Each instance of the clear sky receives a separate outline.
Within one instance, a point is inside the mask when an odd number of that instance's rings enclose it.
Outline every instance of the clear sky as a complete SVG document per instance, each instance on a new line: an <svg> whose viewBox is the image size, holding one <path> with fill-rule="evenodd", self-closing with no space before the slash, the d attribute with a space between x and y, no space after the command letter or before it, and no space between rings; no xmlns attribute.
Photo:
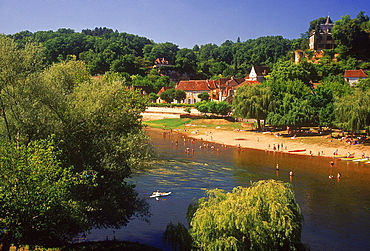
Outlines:
<svg viewBox="0 0 370 251"><path fill-rule="evenodd" d="M227 40L236 41L239 36L242 41L263 36L280 35L287 39L299 38L301 33L307 31L310 21L330 15L334 22L345 15L350 15L354 19L361 10L370 16L370 0L0 0L0 34L12 34L22 31L28 30L32 32L43 30L56 30L60 28L70 28L78 32L84 29L93 29L97 27L104 27L145 37L157 43L170 42L176 44L181 48L192 48L196 44L200 45L211 43L219 45Z"/></svg>

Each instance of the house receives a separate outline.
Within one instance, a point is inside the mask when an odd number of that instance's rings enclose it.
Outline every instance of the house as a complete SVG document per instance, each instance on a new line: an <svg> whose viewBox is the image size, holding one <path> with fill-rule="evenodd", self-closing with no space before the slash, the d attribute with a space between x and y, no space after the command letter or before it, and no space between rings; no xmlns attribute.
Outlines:
<svg viewBox="0 0 370 251"><path fill-rule="evenodd" d="M219 96L218 100L220 101L224 101L230 96L234 96L234 89L235 89L241 84L247 80L244 78L236 78L232 77L229 79L226 80L228 81L220 81L219 87L220 91L219 92Z"/></svg>
<svg viewBox="0 0 370 251"><path fill-rule="evenodd" d="M265 81L265 76L267 76L271 71L269 67L265 66L253 66L251 69L250 73L248 77L248 80L253 81L257 81L261 83L264 81Z"/></svg>
<svg viewBox="0 0 370 251"><path fill-rule="evenodd" d="M309 41L309 49L312 50L334 49L335 45L335 41L332 37L332 30L334 26L334 24L330 18L329 16L328 16L325 23L324 24L320 24L318 30L312 30L310 34Z"/></svg>
<svg viewBox="0 0 370 251"><path fill-rule="evenodd" d="M200 101L202 100L197 96L200 94L204 92L205 92L209 93L211 101L212 100L217 100L218 96L218 88L219 84L217 80L189 80L185 81L181 81L177 84L176 89L178 89L182 90L186 92L186 98L184 101L185 104L193 104Z"/></svg>
<svg viewBox="0 0 370 251"><path fill-rule="evenodd" d="M166 58L157 58L154 62L153 68L164 67L171 67L174 66L168 63L170 62L164 59Z"/></svg>
<svg viewBox="0 0 370 251"><path fill-rule="evenodd" d="M345 70L344 76L345 80L346 81L348 82L350 86L354 86L360 79L364 79L369 77L368 76L362 69L358 70Z"/></svg>

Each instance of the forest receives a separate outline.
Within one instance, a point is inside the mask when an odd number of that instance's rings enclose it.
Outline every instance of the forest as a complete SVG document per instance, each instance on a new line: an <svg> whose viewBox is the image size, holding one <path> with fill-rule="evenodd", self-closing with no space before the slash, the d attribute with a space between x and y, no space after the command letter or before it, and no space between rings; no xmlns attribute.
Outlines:
<svg viewBox="0 0 370 251"><path fill-rule="evenodd" d="M168 67L153 68L153 62L158 58L165 58L173 71L188 75L192 79L245 78L253 65L268 66L273 70L262 85L240 86L232 104L236 115L245 118L252 118L277 126L299 126L304 125L335 126L351 131L370 130L370 79L365 79L350 87L343 77L344 71L350 69L363 69L366 73L370 66L370 22L368 16L361 11L355 19L345 15L334 24L333 35L337 48L325 51L320 57L308 49L308 34L326 19L311 20L308 30L299 38L291 40L278 36L269 36L235 42L228 40L220 45L212 44L196 45L192 48L180 48L172 43L156 43L149 39L107 28L86 29L78 32L68 28L61 28L56 31L21 32L10 35L0 35L0 163L1 171L0 198L0 232L2 246L15 245L40 245L45 247L59 245L69 242L76 236L93 228L117 227L124 226L134 217L146 219L150 214L147 203L139 198L132 185L124 181L136 169L146 167L152 159L153 153L142 130L141 113L150 103L149 96L143 96L139 91L129 89L131 85L150 86L155 93L163 87L172 87L176 84L159 72ZM297 49L303 51L305 56L301 63L294 63L294 53Z"/></svg>

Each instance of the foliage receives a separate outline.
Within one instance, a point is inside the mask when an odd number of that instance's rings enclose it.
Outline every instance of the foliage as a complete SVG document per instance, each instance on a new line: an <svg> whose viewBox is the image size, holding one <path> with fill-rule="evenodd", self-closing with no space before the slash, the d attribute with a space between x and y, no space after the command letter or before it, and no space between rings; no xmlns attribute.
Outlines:
<svg viewBox="0 0 370 251"><path fill-rule="evenodd" d="M369 133L370 117L370 95L369 91L364 92L357 90L351 95L347 95L340 98L336 100L334 104L335 110L334 109L336 121L335 122L338 127L347 130L354 131L358 131L362 129L366 129Z"/></svg>
<svg viewBox="0 0 370 251"><path fill-rule="evenodd" d="M248 118L253 118L257 120L258 129L261 129L261 120L265 120L267 118L267 114L273 109L274 105L272 93L271 88L266 86L255 84L251 85L244 85L238 88L235 97L233 101L234 112L233 116L237 117Z"/></svg>
<svg viewBox="0 0 370 251"><path fill-rule="evenodd" d="M209 101L210 97L209 93L207 92L203 92L199 94L198 93L198 98L202 99L200 100L203 101Z"/></svg>
<svg viewBox="0 0 370 251"><path fill-rule="evenodd" d="M311 74L310 69L307 68L311 65L308 63L296 64L291 61L287 61L279 60L274 66L273 70L270 74L270 79L273 80L278 81L299 80L308 85L310 81L310 76Z"/></svg>
<svg viewBox="0 0 370 251"><path fill-rule="evenodd" d="M39 224L48 228L52 236L60 230L64 240L93 227L119 227L127 224L132 217L144 218L149 215L147 202L138 198L133 185L128 184L125 179L130 176L133 169L145 167L151 156L151 150L147 143L147 139L142 130L141 117L140 113L145 110L149 100L137 91L131 91L126 88L124 75L110 72L103 76L92 79L84 63L74 59L53 64L44 71L38 60L43 57L39 46L31 44L19 49L11 39L0 36L1 56L5 63L0 71L2 114L1 134L7 136L7 140L22 145L32 145L35 140L43 140L54 134L56 147L62 151L57 156L58 165L68 171L71 166L74 173L85 173L90 176L94 175L94 185L85 182L69 185L59 197L68 196L83 204L85 212L77 217L79 221L75 221L75 215L61 209L60 214L55 213L62 220L69 220L70 229L64 228L63 224L55 224L47 218L38 217ZM33 243L44 245L42 238L36 236L40 232L35 232ZM19 177L19 182L27 183L27 175ZM18 232L31 230L25 226L20 225ZM14 220L18 221L22 214L13 214ZM23 204L23 210L28 210L27 204Z"/></svg>
<svg viewBox="0 0 370 251"><path fill-rule="evenodd" d="M193 244L193 248L201 250L304 250L308 249L301 243L301 237L302 223L303 218L299 207L294 197L294 193L290 184L279 181L271 180L263 180L252 184L252 186L247 188L239 187L234 188L232 192L227 192L219 189L207 190L207 197L202 198L188 208L188 218L190 225L189 233ZM185 239L189 245L189 238L184 232L184 226L179 225L169 224L164 236L166 240L179 250L187 250L182 245Z"/></svg>
<svg viewBox="0 0 370 251"><path fill-rule="evenodd" d="M82 229L89 228L89 223L86 217L86 206L83 202L78 200L71 192L71 187L75 185L84 183L89 186L93 186L95 177L94 174L85 175L73 174L71 168L64 168L58 158L58 153L52 140L49 139L45 140L32 141L28 146L11 143L1 142L0 153L1 159L0 163L1 169L0 177L2 181L0 185L0 227L6 229L3 239L4 243L7 240L17 246L26 244L31 245L35 245L54 246L68 241Z"/></svg>
<svg viewBox="0 0 370 251"><path fill-rule="evenodd" d="M355 19L351 19L349 15L343 16L341 20L336 21L332 33L337 45L337 51L344 56L353 56L359 59L365 60L369 60L370 56L370 31L365 27L368 27L370 22L368 16L363 14L365 13L361 11Z"/></svg>
<svg viewBox="0 0 370 251"><path fill-rule="evenodd" d="M232 106L227 103L228 102L205 101L201 101L196 103L195 102L195 107L199 112L204 113L211 113L219 115L228 115L231 111Z"/></svg>
<svg viewBox="0 0 370 251"><path fill-rule="evenodd" d="M186 94L185 91L178 89L170 88L172 89L168 89L160 94L160 98L164 100L168 103L172 103L174 101L172 100L177 100L179 103L186 98Z"/></svg>

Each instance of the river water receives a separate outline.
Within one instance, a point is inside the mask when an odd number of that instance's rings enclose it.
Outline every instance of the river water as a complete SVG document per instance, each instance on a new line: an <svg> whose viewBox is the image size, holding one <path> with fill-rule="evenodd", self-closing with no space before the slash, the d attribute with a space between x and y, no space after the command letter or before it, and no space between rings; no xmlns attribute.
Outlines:
<svg viewBox="0 0 370 251"><path fill-rule="evenodd" d="M209 144L209 148L199 148L201 142L193 142L179 134L164 134L162 130L152 129L147 131L152 140L152 144L160 156L161 162L145 172L135 173L130 181L136 184L136 189L141 197L146 199L150 205L152 214L149 224L135 219L126 226L118 230L109 229L91 231L86 240L97 240L114 239L135 241L168 250L170 249L160 241L167 224L171 221L175 223L180 222L186 225L185 215L188 205L196 198L203 197L206 189L220 188L229 191L236 186L248 186L253 182L263 179L276 179L292 183L297 201L301 208L304 218L302 237L302 242L309 245L312 250L370 250L370 164L348 161L334 160L334 167L330 167L331 158L302 156L248 149L224 148L216 144ZM171 195L158 200L150 199L149 194L158 189L163 192L172 191ZM186 148L194 149L194 152L185 153ZM337 172L341 172L341 180L336 178ZM279 163L279 171L275 170L275 165ZM289 174L291 170L294 174L291 178ZM333 175L334 179L329 179L329 175ZM174 144L175 140L178 140L178 145Z"/></svg>

